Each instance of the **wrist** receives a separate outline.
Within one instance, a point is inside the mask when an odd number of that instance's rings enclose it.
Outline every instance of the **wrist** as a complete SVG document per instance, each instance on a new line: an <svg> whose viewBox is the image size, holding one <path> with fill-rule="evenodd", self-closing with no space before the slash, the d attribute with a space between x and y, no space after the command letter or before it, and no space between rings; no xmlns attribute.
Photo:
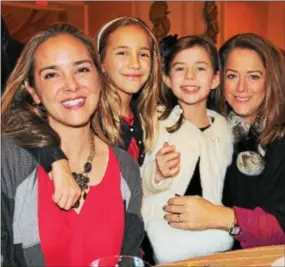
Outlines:
<svg viewBox="0 0 285 267"><path fill-rule="evenodd" d="M155 179L155 183L157 183L161 182L164 178L161 173L158 167L156 165Z"/></svg>
<svg viewBox="0 0 285 267"><path fill-rule="evenodd" d="M235 215L234 209L222 206L219 206L219 211L217 214L217 223L216 228L227 231L230 231L236 220Z"/></svg>
<svg viewBox="0 0 285 267"><path fill-rule="evenodd" d="M59 174L66 173L71 173L70 167L68 162L67 159L61 159L59 160L58 160L52 163L51 168L51 173L55 174L55 173Z"/></svg>

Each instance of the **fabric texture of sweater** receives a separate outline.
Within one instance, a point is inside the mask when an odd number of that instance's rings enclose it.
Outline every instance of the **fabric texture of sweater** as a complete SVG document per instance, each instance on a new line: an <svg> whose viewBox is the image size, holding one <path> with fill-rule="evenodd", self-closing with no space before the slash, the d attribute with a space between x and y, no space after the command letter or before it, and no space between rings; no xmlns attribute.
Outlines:
<svg viewBox="0 0 285 267"><path fill-rule="evenodd" d="M163 217L165 214L163 207L167 202L169 198L173 197L176 193L183 196L193 175L198 160L200 157L200 169L202 192L202 196L213 203L218 205L222 205L222 196L225 173L231 162L233 150L231 132L224 117L211 110L207 110L207 114L215 119L208 129L202 131L189 121L184 121L180 129L173 133L167 132L166 127L173 126L179 118L180 112L175 107L168 118L159 122L159 129L154 148L151 153L147 154L143 165L141 169L143 180L143 187L144 195L143 200L142 213L146 229L155 252L156 259L158 263L164 263L210 254L215 252L228 250L232 247L233 239L226 231L220 230L188 231L172 228ZM175 177L164 180L158 183L155 182L156 165L155 158L156 153L162 148L165 141L176 147L176 151L180 152L180 171Z"/></svg>
<svg viewBox="0 0 285 267"><path fill-rule="evenodd" d="M253 247L280 244L284 243L285 223L285 163L285 137L273 141L264 147L264 154L265 168L260 174L252 175L246 175L239 170L237 163L238 153L234 153L232 163L229 167L226 175L223 196L223 203L227 206L232 207L235 209L238 222L241 228L242 234L236 238L241 242L235 247Z"/></svg>
<svg viewBox="0 0 285 267"><path fill-rule="evenodd" d="M39 235L38 215L37 211L38 199L37 163L30 153L26 150L16 145L12 139L2 135L1 180L1 258L2 266L7 266L11 267L18 266L45 266L45 262L43 257ZM141 207L142 192L140 170L137 164L128 153L116 147L112 147L119 162L121 173L121 187L122 197L125 203L125 224L121 254L137 256L141 257L140 245L144 237L144 227L140 211Z"/></svg>

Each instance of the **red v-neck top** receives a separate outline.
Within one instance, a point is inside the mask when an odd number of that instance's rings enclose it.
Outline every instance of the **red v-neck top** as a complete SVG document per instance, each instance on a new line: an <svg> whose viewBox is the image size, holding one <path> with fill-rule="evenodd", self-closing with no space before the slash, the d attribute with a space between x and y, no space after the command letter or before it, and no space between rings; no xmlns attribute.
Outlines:
<svg viewBox="0 0 285 267"><path fill-rule="evenodd" d="M120 186L121 181L120 176L120 168L119 163L113 151L109 147L109 160L105 174L100 184L91 187L88 193L87 197L79 214L73 210L67 211L61 210L52 200L52 196L54 192L54 186L52 182L41 166L38 167L38 209L39 231L41 245L45 261L47 266L90 266L91 262L99 258L114 255L119 255L121 250L124 227L124 206ZM92 168L96 168L95 164Z"/></svg>

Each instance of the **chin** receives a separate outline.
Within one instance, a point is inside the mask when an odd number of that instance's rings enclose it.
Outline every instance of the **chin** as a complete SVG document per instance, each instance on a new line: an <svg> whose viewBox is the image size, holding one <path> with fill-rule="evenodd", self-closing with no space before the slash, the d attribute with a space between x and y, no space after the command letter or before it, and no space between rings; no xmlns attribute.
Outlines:
<svg viewBox="0 0 285 267"><path fill-rule="evenodd" d="M251 116L251 113L247 111L242 110L234 109L235 113L239 116L243 118L247 118Z"/></svg>
<svg viewBox="0 0 285 267"><path fill-rule="evenodd" d="M75 128L79 128L84 127L90 124L90 123L89 119L86 123L86 121L84 122L71 122L66 124L67 126Z"/></svg>
<svg viewBox="0 0 285 267"><path fill-rule="evenodd" d="M85 126L89 124L90 124L90 118L84 118L86 119L80 118L76 119L73 119L69 120L71 119L64 121L66 122L63 122L66 126L74 128L80 128Z"/></svg>

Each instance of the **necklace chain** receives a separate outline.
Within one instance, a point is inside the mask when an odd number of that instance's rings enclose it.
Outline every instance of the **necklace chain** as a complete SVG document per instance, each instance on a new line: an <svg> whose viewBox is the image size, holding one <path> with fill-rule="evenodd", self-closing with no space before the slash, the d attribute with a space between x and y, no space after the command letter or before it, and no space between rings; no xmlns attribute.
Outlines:
<svg viewBox="0 0 285 267"><path fill-rule="evenodd" d="M74 172L72 174L75 180L82 191L84 201L86 199L87 195L86 189L87 190L88 189L88 185L90 181L90 178L88 177L88 173L90 173L92 169L92 162L94 158L95 154L95 146L94 137L92 131L90 131L90 152L86 162L84 165L84 169L82 173L78 173ZM80 197L76 203L75 202L74 208L78 208L80 204L80 199L81 199Z"/></svg>

